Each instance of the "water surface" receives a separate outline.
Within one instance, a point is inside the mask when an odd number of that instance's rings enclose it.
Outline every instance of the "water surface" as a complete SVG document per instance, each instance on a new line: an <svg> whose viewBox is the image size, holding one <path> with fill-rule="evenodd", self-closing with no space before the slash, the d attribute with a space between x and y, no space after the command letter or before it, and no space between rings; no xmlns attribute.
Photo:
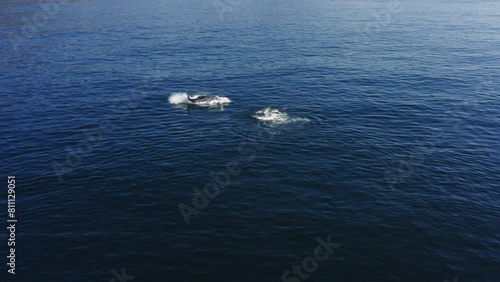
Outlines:
<svg viewBox="0 0 500 282"><path fill-rule="evenodd" d="M1 5L0 144L2 151L1 176L17 176L17 276L8 275L9 281L111 281L123 269L137 281L282 281L282 274L313 254L319 236L342 245L306 279L312 281L437 281L498 281L500 277L499 195L500 173L500 98L500 5L494 1L442 1L408 2L319 0L307 1L68 1L42 8L37 1L3 1ZM228 164L239 164L241 169L199 213L190 216L188 225L179 210L179 204L193 207L192 198L219 174L228 172ZM207 93L228 97L233 101L220 109L168 104L172 92ZM299 120L285 123L260 122L251 116L269 106ZM6 188L2 192L2 218L6 218Z"/></svg>

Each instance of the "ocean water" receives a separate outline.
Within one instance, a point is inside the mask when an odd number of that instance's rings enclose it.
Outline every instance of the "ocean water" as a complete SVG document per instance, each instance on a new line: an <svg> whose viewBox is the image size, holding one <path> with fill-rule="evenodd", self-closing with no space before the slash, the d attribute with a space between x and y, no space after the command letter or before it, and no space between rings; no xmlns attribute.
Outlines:
<svg viewBox="0 0 500 282"><path fill-rule="evenodd" d="M291 281L500 281L500 95L500 3L496 1L380 1L314 0L126 1L96 0L62 1L7 0L0 2L0 87L1 209L1 281ZM7 177L16 176L16 275L7 272ZM178 92L192 95L216 95L230 99L231 104L209 107L170 103L169 96ZM267 120L256 119L266 114Z"/></svg>

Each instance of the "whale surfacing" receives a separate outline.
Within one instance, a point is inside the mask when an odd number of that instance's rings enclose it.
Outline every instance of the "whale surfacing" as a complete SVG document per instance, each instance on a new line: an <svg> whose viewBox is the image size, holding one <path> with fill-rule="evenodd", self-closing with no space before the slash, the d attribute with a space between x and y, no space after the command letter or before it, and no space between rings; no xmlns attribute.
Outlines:
<svg viewBox="0 0 500 282"><path fill-rule="evenodd" d="M203 95L191 97L187 94L187 99L193 104L202 106L206 106L219 105L226 104L231 102L227 97L213 96L207 95Z"/></svg>
<svg viewBox="0 0 500 282"><path fill-rule="evenodd" d="M205 96L207 95L201 96L197 96L196 98L192 98L188 95L187 97L190 102L197 104L204 103L208 103L215 100L217 96Z"/></svg>
<svg viewBox="0 0 500 282"><path fill-rule="evenodd" d="M190 96L184 92L176 92L171 94L168 100L171 104L180 105L186 105L209 106L207 107L215 106L219 106L227 104L231 102L229 98L221 96L211 95L198 95Z"/></svg>

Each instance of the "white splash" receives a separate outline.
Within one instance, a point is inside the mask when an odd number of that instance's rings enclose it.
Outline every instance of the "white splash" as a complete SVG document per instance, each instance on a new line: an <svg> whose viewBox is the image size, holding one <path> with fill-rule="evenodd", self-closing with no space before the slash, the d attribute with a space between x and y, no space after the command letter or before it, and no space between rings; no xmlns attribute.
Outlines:
<svg viewBox="0 0 500 282"><path fill-rule="evenodd" d="M281 112L280 110L271 108L272 107L266 107L265 109L259 110L253 115L251 116L259 120L277 123L285 123L294 122L305 121L309 121L309 119L305 118L295 117L291 117L285 112Z"/></svg>
<svg viewBox="0 0 500 282"><path fill-rule="evenodd" d="M283 122L289 119L288 115L285 113L280 112L278 109L273 109L269 107L266 108L261 110L258 110L253 116L254 118L265 121L268 121Z"/></svg>
<svg viewBox="0 0 500 282"><path fill-rule="evenodd" d="M190 101L188 99L188 94L183 92L175 92L174 94L173 92L169 98L169 103L172 104L183 104L190 103Z"/></svg>

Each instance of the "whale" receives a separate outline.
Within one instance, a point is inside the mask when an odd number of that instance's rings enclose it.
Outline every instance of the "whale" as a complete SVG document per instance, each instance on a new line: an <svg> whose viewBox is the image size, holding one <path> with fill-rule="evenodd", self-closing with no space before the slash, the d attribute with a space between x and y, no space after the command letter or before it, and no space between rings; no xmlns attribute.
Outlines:
<svg viewBox="0 0 500 282"><path fill-rule="evenodd" d="M195 104L206 104L212 102L210 101L214 101L218 100L219 97L217 96L213 96L203 95L201 96L195 96L195 98L191 98L190 96L187 96L188 100L191 102Z"/></svg>
<svg viewBox="0 0 500 282"><path fill-rule="evenodd" d="M231 102L227 97L214 96L206 95L202 95L191 97L187 94L187 98L193 105L208 106L224 104Z"/></svg>

